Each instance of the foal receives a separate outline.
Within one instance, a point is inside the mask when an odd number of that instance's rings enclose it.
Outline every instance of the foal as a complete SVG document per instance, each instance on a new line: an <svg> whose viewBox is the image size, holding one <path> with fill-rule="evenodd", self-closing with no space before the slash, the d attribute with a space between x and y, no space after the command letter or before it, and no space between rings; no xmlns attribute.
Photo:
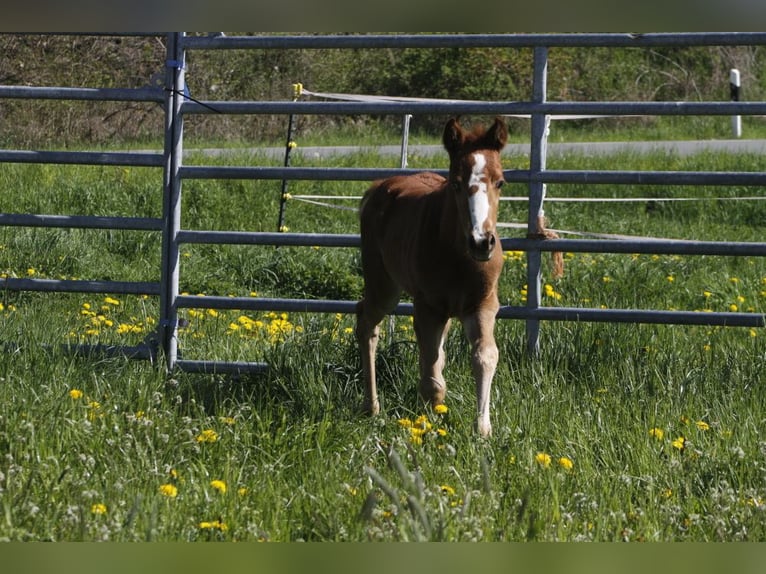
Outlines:
<svg viewBox="0 0 766 574"><path fill-rule="evenodd" d="M445 402L446 385L442 372L445 361L443 346L452 316L461 320L472 350L472 365L477 397L477 429L482 436L491 435L490 390L498 359L498 351L494 338L495 317L499 308L497 285L503 261L496 230L500 188L504 182L500 154L508 136L506 124L498 117L488 130L476 129L466 133L455 118L446 123L442 141L450 157L449 178L427 172L409 176L396 176L376 182L365 192L360 209L362 266L365 286L362 300L357 305L356 335L360 350L365 388L364 409L372 415L379 412L375 370L375 353L381 320L395 308L403 290L413 297L414 305L414 327L419 349L420 391L422 397L435 406Z"/></svg>

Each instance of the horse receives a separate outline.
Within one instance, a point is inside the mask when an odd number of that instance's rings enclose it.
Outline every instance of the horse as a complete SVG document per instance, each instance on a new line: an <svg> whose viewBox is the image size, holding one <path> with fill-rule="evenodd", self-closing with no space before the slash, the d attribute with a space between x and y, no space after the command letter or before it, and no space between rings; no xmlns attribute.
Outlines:
<svg viewBox="0 0 766 574"><path fill-rule="evenodd" d="M490 391L499 356L494 336L495 318L499 308L497 284L504 261L496 227L501 186L505 183L499 154L507 142L508 132L505 122L498 117L488 129L481 126L465 131L454 117L445 126L442 142L449 156L448 178L432 172L395 176L373 182L362 198L360 206L361 260L364 285L362 298L356 305L356 338L359 346L364 384L363 410L372 415L380 412L375 369L375 356L381 320L394 310L403 291L411 295L414 306L414 326L419 352L419 391L423 399L432 406L444 404L446 384L442 373L445 362L444 342L453 317L459 318L471 347L471 361L477 400L476 429L482 437L491 435L490 408Z"/></svg>

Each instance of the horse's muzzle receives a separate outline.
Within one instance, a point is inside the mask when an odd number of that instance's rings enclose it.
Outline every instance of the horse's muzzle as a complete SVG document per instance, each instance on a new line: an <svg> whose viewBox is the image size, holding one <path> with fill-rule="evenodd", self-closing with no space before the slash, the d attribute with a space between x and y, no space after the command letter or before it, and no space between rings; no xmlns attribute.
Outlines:
<svg viewBox="0 0 766 574"><path fill-rule="evenodd" d="M469 236L468 245L469 243L469 252L473 259L483 262L488 261L491 257L497 243L497 239L494 233L487 233L477 240L473 235Z"/></svg>

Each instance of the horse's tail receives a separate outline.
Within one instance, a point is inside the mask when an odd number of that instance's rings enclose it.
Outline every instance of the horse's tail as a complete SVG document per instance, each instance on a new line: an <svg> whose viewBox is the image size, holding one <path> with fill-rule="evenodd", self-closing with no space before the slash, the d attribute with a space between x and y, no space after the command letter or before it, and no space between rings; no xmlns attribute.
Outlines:
<svg viewBox="0 0 766 574"><path fill-rule="evenodd" d="M559 235L555 232L546 228L546 219L542 216L538 218L538 225L537 223L538 232L533 234L528 234L528 238L539 239L558 239ZM564 266L563 253L559 251L551 251L552 267L552 278L557 279L563 276L564 272Z"/></svg>

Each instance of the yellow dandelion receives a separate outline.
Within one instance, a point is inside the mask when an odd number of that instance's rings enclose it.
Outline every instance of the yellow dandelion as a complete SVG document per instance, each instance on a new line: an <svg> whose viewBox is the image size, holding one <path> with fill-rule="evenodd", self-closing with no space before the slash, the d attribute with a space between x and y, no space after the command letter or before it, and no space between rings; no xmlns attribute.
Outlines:
<svg viewBox="0 0 766 574"><path fill-rule="evenodd" d="M70 398L74 400L78 400L82 398L83 397L83 393L81 390L77 389L71 389L68 394L69 394Z"/></svg>
<svg viewBox="0 0 766 574"><path fill-rule="evenodd" d="M710 427L708 423L702 420L700 420L695 423L697 428L701 431L705 431L709 430Z"/></svg>
<svg viewBox="0 0 766 574"><path fill-rule="evenodd" d="M446 404L439 404L434 407L434 412L438 414L446 414L449 410Z"/></svg>
<svg viewBox="0 0 766 574"><path fill-rule="evenodd" d="M217 530L221 532L225 532L228 530L228 526L223 522L219 519L214 521L204 521L199 523L199 528L203 530Z"/></svg>
<svg viewBox="0 0 766 574"><path fill-rule="evenodd" d="M558 459L558 463L560 467L567 471L571 471L573 468L573 461L567 457L561 457Z"/></svg>
<svg viewBox="0 0 766 574"><path fill-rule="evenodd" d="M159 488L159 492L164 496L170 498L174 498L178 495L178 490L176 486L172 484L166 483L168 484L162 484Z"/></svg>
<svg viewBox="0 0 766 574"><path fill-rule="evenodd" d="M249 491L248 488L244 487L240 487L239 489L238 487L237 494L241 497L243 497L247 495Z"/></svg>
<svg viewBox="0 0 766 574"><path fill-rule="evenodd" d="M454 488L448 485L445 484L440 486L440 488L441 492L450 496L455 496L456 492Z"/></svg>
<svg viewBox="0 0 766 574"><path fill-rule="evenodd" d="M227 487L225 482L221 480L213 480L210 482L210 486L222 494L225 494L227 490Z"/></svg>
<svg viewBox="0 0 766 574"><path fill-rule="evenodd" d="M659 441L663 440L664 436L664 432L663 429L655 427L649 430L649 435L653 437L657 440Z"/></svg>
<svg viewBox="0 0 766 574"><path fill-rule="evenodd" d="M197 435L196 440L199 443L215 443L218 439L218 434L215 430L211 429L206 429L202 431Z"/></svg>
<svg viewBox="0 0 766 574"><path fill-rule="evenodd" d="M738 310L738 306L735 304L733 303L729 305L729 311L732 312L737 312Z"/></svg>
<svg viewBox="0 0 766 574"><path fill-rule="evenodd" d="M682 451L685 447L686 438L682 436L680 436L677 438L671 443L673 447L674 448L680 451Z"/></svg>
<svg viewBox="0 0 766 574"><path fill-rule="evenodd" d="M405 428L411 428L413 425L413 421L407 418L401 418L397 421L400 426L401 426Z"/></svg>
<svg viewBox="0 0 766 574"><path fill-rule="evenodd" d="M107 508L105 504L101 503L96 503L91 506L91 513L95 515L103 515L107 513Z"/></svg>
<svg viewBox="0 0 766 574"><path fill-rule="evenodd" d="M107 305L118 306L120 305L120 301L111 297L105 297L104 301Z"/></svg>
<svg viewBox="0 0 766 574"><path fill-rule="evenodd" d="M542 467L546 468L550 467L552 459L550 455L546 453L542 452L538 452L535 456L535 462Z"/></svg>

